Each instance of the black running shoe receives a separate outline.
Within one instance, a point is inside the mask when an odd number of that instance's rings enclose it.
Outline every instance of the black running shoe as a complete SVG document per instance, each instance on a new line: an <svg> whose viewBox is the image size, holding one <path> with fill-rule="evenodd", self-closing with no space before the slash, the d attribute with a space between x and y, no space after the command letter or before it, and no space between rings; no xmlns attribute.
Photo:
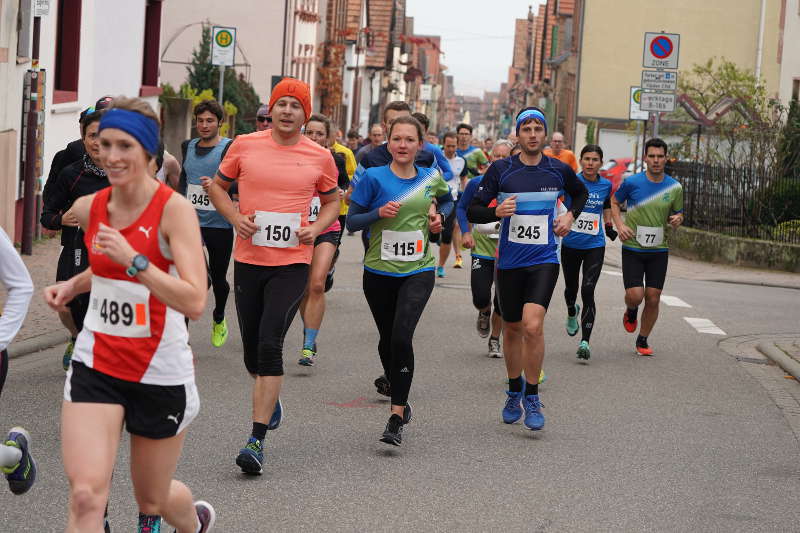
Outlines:
<svg viewBox="0 0 800 533"><path fill-rule="evenodd" d="M392 414L387 423L386 427L380 440L382 442L396 446L400 446L402 439L403 418L396 414Z"/></svg>
<svg viewBox="0 0 800 533"><path fill-rule="evenodd" d="M410 403L406 403L403 413L403 417L402 417L404 425L409 423L412 419L413 415L413 411L411 406Z"/></svg>
<svg viewBox="0 0 800 533"><path fill-rule="evenodd" d="M388 380L385 375L382 375L375 379L374 384L377 390L378 394L389 397L391 396L390 384Z"/></svg>

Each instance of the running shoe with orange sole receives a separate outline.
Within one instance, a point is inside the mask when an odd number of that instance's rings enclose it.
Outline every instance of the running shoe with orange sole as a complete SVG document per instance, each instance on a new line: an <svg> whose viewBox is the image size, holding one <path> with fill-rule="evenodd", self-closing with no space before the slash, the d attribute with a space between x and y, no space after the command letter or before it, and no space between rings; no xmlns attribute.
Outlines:
<svg viewBox="0 0 800 533"><path fill-rule="evenodd" d="M648 346L641 346L637 345L635 349L637 354L641 356L652 356L654 353L652 349Z"/></svg>
<svg viewBox="0 0 800 533"><path fill-rule="evenodd" d="M630 333L634 333L638 326L638 320L630 321L626 310L623 315L623 325L625 330Z"/></svg>

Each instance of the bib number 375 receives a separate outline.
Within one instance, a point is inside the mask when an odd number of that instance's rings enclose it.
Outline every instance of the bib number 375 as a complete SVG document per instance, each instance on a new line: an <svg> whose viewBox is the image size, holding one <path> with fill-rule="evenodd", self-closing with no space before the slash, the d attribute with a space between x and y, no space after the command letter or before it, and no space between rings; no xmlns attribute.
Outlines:
<svg viewBox="0 0 800 533"><path fill-rule="evenodd" d="M548 229L549 217L546 215L520 215L516 214L511 217L509 228L508 241L522 244L545 245L549 243L549 236Z"/></svg>

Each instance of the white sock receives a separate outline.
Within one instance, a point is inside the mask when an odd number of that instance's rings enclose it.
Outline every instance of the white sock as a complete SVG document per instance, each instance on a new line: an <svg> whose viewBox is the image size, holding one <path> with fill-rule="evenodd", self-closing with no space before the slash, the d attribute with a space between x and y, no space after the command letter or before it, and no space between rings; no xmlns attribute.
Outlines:
<svg viewBox="0 0 800 533"><path fill-rule="evenodd" d="M0 467L10 468L16 465L21 461L22 455L22 451L18 448L4 444L0 444Z"/></svg>

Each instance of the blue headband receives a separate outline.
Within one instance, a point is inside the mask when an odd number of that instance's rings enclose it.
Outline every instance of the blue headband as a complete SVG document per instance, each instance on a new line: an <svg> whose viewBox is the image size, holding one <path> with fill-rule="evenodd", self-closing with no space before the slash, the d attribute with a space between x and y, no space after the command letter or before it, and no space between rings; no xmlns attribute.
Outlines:
<svg viewBox="0 0 800 533"><path fill-rule="evenodd" d="M112 108L105 112L100 121L98 132L108 128L118 129L127 133L135 138L149 154L154 155L158 153L159 143L159 129L157 123L153 120L137 112L116 108Z"/></svg>
<svg viewBox="0 0 800 533"><path fill-rule="evenodd" d="M528 109L521 112L518 116L516 120L516 133L518 134L520 128L522 124L528 120L532 119L536 119L542 122L545 129L545 133L547 133L547 121L545 117L539 110L533 109Z"/></svg>

